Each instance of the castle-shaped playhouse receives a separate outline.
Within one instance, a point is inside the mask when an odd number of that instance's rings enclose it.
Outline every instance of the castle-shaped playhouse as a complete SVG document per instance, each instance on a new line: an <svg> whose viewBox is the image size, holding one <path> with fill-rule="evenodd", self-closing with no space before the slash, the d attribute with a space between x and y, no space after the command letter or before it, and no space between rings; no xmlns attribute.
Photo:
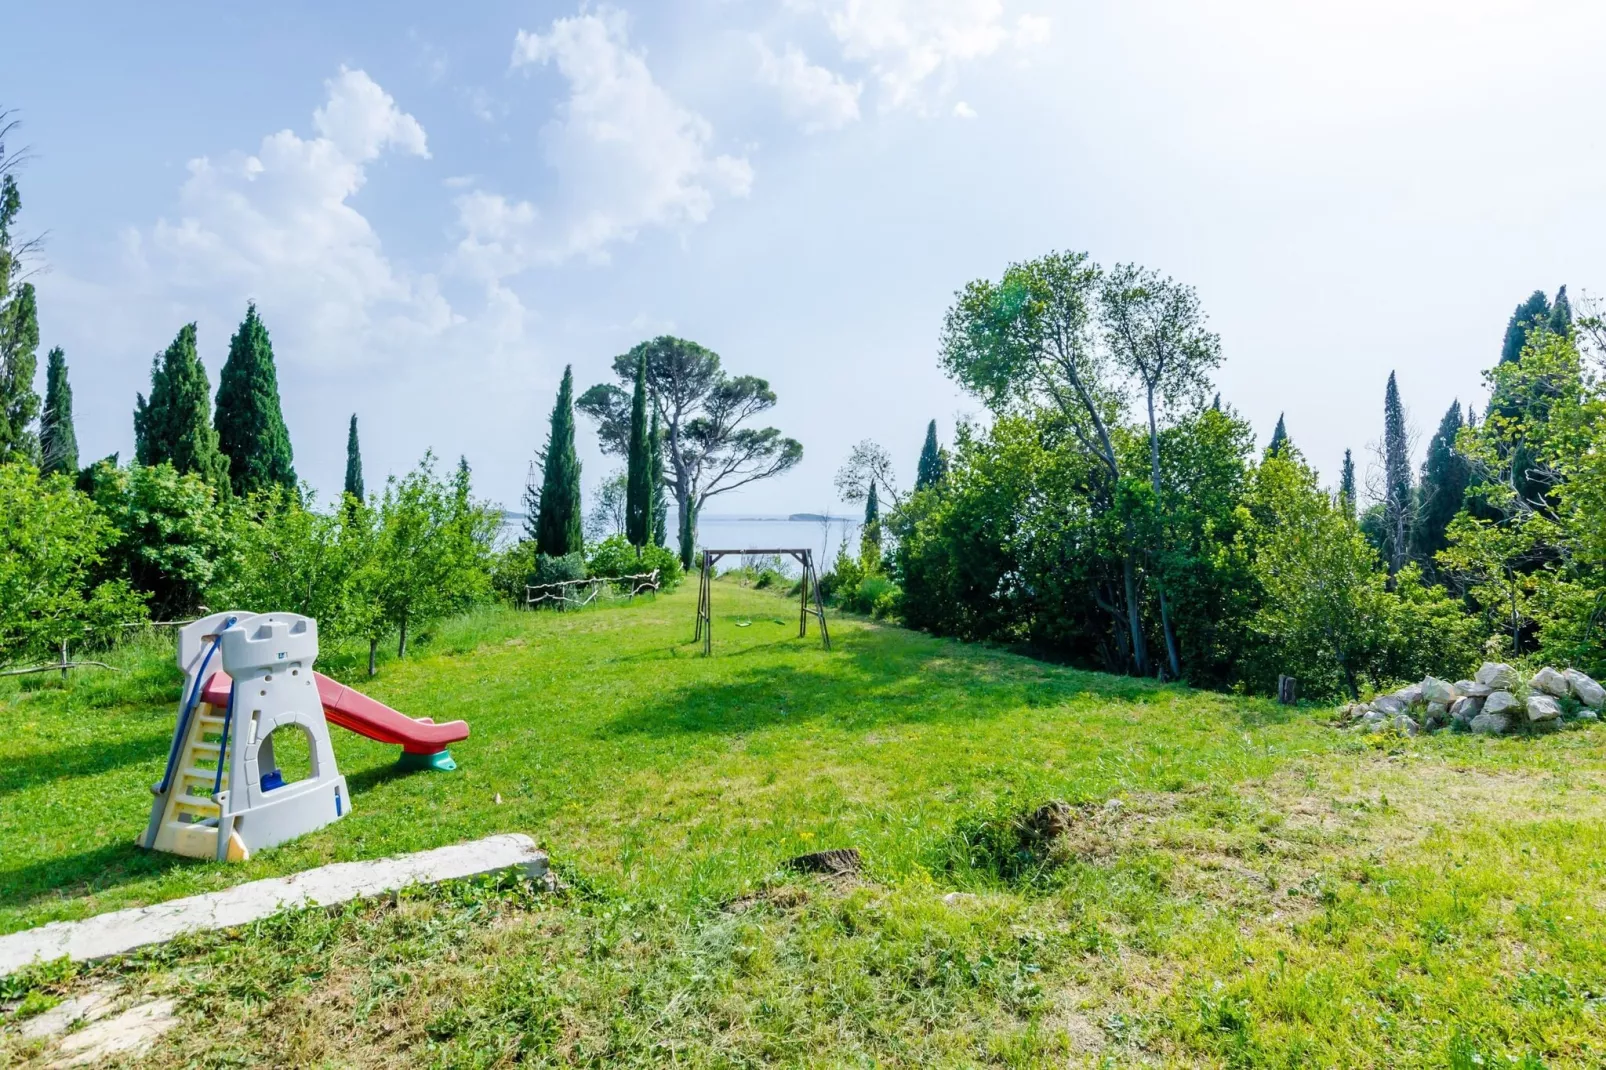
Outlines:
<svg viewBox="0 0 1606 1070"><path fill-rule="evenodd" d="M152 787L156 798L139 846L193 857L235 861L334 822L351 810L347 785L337 768L328 728L331 722L381 742L403 745L404 768L455 769L447 744L468 738L468 726L460 720L444 724L408 717L313 670L318 651L316 620L295 613L252 614L236 611L212 614L183 628L178 637L178 665L186 673L178 720L162 780ZM274 741L286 731L304 734L310 773L288 783L274 754Z"/></svg>

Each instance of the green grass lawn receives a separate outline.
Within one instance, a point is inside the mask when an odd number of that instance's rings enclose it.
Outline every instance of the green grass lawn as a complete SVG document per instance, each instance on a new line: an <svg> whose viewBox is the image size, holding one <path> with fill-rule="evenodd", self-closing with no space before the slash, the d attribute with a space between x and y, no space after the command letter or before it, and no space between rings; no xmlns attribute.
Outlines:
<svg viewBox="0 0 1606 1070"><path fill-rule="evenodd" d="M336 860L375 857L505 831L527 831L547 848L568 889L555 895L507 884L456 886L332 912L310 911L174 946L42 985L43 999L97 979L177 996L189 1021L149 1057L153 1065L510 1065L514 1062L665 1065L1496 1066L1606 1065L1606 803L1606 732L1578 730L1535 739L1433 738L1372 742L1324 727L1325 713L1075 671L860 620L833 619L833 651L796 636L796 607L771 594L722 583L716 590L715 656L704 660L690 641L695 591L569 615L490 612L440 626L412 656L365 682L351 659L329 658L334 673L408 714L471 722L453 774L394 774L394 750L333 729L353 812L335 825L234 867L137 851L175 716L177 676L166 648L123 652L129 672L0 689L0 932L203 891ZM1052 798L1077 807L1072 832L1043 853L1021 851L1009 819ZM795 876L783 863L801 852L852 845L864 854L865 872L851 881ZM0 1035L0 1063L39 1055L10 1030Z"/></svg>

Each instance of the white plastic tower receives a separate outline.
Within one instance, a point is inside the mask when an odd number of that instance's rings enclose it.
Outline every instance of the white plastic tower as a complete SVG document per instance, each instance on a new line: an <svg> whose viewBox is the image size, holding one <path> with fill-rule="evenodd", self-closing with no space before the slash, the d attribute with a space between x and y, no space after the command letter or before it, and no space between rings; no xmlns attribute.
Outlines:
<svg viewBox="0 0 1606 1070"><path fill-rule="evenodd" d="M300 615L228 612L211 615L182 629L178 643L178 661L187 678L164 781L152 786L156 797L141 846L196 857L236 860L327 825L349 812L349 792L337 769L312 665L318 653L316 620ZM309 742L311 772L307 778L286 784L274 759L272 737L274 730L293 726L304 732ZM220 668L233 680L226 707L219 709L207 700L207 682Z"/></svg>

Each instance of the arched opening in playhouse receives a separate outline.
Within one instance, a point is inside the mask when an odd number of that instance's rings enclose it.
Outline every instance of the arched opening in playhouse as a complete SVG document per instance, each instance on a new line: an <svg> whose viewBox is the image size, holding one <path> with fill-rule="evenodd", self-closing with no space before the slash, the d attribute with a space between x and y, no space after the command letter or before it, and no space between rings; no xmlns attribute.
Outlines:
<svg viewBox="0 0 1606 1070"><path fill-rule="evenodd" d="M315 774L311 733L305 726L298 724L286 724L276 728L264 741L257 757L262 790L269 791L311 778Z"/></svg>

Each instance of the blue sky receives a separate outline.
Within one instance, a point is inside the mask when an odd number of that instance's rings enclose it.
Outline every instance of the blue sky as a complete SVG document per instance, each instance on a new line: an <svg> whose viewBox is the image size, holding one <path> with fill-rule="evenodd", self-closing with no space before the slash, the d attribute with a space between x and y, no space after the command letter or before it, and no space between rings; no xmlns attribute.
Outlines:
<svg viewBox="0 0 1606 1070"><path fill-rule="evenodd" d="M1330 480L1346 446L1365 464L1392 369L1424 439L1453 398L1476 398L1512 307L1534 288L1598 291L1606 239L1604 4L1358 0L1344 5L1166 0L689 0L679 3L47 4L14 12L0 102L19 111L35 158L23 175L24 230L47 235L40 285L43 343L67 349L85 457L132 449L131 410L153 355L193 318L214 385L230 333L253 298L273 334L299 473L325 491L339 487L348 414L359 413L370 486L433 450L472 461L482 493L515 505L566 362L582 387L605 378L610 358L658 332L686 335L720 352L730 370L768 377L782 398L772 421L806 446L800 469L709 506L716 512L818 510L833 503L831 477L853 442L869 436L892 448L910 478L927 419L950 437L955 420L980 409L937 370L936 339L951 294L968 280L1053 249L1085 249L1101 262L1138 261L1197 286L1227 356L1218 385L1265 439L1282 411L1295 442ZM588 484L611 470L581 421Z"/></svg>

